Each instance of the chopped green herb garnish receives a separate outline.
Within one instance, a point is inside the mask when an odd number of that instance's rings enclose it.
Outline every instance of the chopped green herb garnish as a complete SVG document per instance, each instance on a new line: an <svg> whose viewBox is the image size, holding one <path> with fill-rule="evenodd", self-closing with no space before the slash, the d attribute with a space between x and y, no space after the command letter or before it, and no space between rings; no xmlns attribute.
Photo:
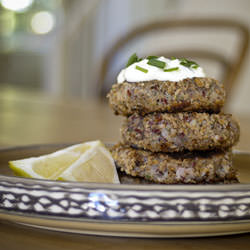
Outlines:
<svg viewBox="0 0 250 250"><path fill-rule="evenodd" d="M153 59L157 59L159 57L155 56L148 56L147 58L148 60Z"/></svg>
<svg viewBox="0 0 250 250"><path fill-rule="evenodd" d="M127 67L138 61L138 57L137 56L135 52L133 55L132 54L128 60L126 67Z"/></svg>
<svg viewBox="0 0 250 250"><path fill-rule="evenodd" d="M136 67L136 69L145 73L149 72L148 71L148 70L137 65L136 65L135 69Z"/></svg>
<svg viewBox="0 0 250 250"><path fill-rule="evenodd" d="M181 61L180 64L186 67L190 68L192 65L192 67L196 66L199 67L199 66L196 62L188 60L184 58L179 61Z"/></svg>
<svg viewBox="0 0 250 250"><path fill-rule="evenodd" d="M145 175L145 179L149 179L147 180L151 179L151 176L150 175Z"/></svg>
<svg viewBox="0 0 250 250"><path fill-rule="evenodd" d="M179 69L179 67L176 67L172 68L164 69L164 72L170 72L175 71Z"/></svg>
<svg viewBox="0 0 250 250"><path fill-rule="evenodd" d="M196 69L200 66L197 65L193 65L192 68Z"/></svg>
<svg viewBox="0 0 250 250"><path fill-rule="evenodd" d="M166 63L162 61L155 59L149 59L148 63L147 64L160 68L162 68L163 69L166 65Z"/></svg>
<svg viewBox="0 0 250 250"><path fill-rule="evenodd" d="M171 60L176 60L177 58L173 56L172 55Z"/></svg>

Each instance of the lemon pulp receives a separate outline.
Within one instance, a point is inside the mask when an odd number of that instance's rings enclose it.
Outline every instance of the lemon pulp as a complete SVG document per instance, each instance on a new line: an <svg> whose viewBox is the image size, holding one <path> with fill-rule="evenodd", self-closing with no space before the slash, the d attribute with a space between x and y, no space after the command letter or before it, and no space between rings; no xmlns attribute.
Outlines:
<svg viewBox="0 0 250 250"><path fill-rule="evenodd" d="M75 181L95 182L114 183L119 183L119 179L117 173L113 159L110 152L105 148L104 144L99 141L92 141L68 147L47 155L8 162L10 167L17 175L24 177L38 178L54 180Z"/></svg>

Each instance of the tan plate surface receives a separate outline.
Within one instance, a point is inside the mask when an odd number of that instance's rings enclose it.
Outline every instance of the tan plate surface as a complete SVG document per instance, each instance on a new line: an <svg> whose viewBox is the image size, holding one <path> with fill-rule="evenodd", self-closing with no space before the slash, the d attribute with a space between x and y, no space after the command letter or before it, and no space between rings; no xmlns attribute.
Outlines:
<svg viewBox="0 0 250 250"><path fill-rule="evenodd" d="M201 222L195 223L191 222L185 223L180 223L176 222L167 224L155 223L118 223L120 222L111 223L95 221L91 222L73 221L74 220L69 221L57 218L40 218L25 216L18 216L14 215L0 214L0 218L6 220L38 228L46 229L64 232L76 233L94 235L116 236L123 237L171 238L196 237L230 235L250 232L250 220L238 222L239 221L219 222Z"/></svg>
<svg viewBox="0 0 250 250"><path fill-rule="evenodd" d="M237 220L196 221L189 220L187 221L144 221L108 220L97 219L92 217L82 219L69 217L57 216L42 214L38 214L34 211L28 214L21 211L10 211L0 208L0 218L6 220L36 227L60 231L78 233L100 235L125 236L134 237L186 237L209 236L234 234L250 232L249 206L250 202L250 196L245 198L248 203L246 212L247 216ZM160 191L175 190L180 191L184 187L186 191L192 193L200 190L215 192L217 188L220 192L234 190L238 190L247 194L250 192L250 153L234 152L234 166L239 169L241 184L229 185L191 185L187 186L179 185L173 185L166 187L158 185L145 185L141 187L137 185L125 185L119 190L127 189L133 192L147 190L147 194L152 188L152 193L158 190ZM54 151L66 145L43 145L41 146L35 146L4 149L0 151L0 183L5 182L4 176L12 176L12 172L8 169L7 162L10 160L19 159L27 157L40 155ZM109 185L91 184L82 185L83 187L101 189L108 189ZM38 180L29 180L22 178L10 177L14 180L40 184ZM65 183L65 187L80 186L76 183ZM112 185L112 191L116 191L116 186ZM40 183L47 183L46 180ZM51 185L53 182L47 182Z"/></svg>

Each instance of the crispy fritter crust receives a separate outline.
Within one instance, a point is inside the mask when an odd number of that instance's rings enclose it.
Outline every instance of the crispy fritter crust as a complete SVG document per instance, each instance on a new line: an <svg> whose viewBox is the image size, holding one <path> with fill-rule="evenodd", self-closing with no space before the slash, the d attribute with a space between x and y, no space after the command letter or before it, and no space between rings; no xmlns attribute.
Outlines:
<svg viewBox="0 0 250 250"><path fill-rule="evenodd" d="M236 172L232 165L232 155L231 150L226 151L210 152L183 153L181 154L154 153L147 151L132 148L126 145L118 144L111 149L112 155L118 167L127 174L133 176L142 177L151 182L167 184L197 184L220 183L234 183L238 182Z"/></svg>
<svg viewBox="0 0 250 250"><path fill-rule="evenodd" d="M122 139L123 143L127 144L134 147L152 151L153 152L178 152L187 150L191 151L198 150L203 150L221 149L231 147L238 141L240 132L238 123L234 120L230 114L214 114L190 112L191 113L186 112L182 113L154 113L143 116L136 114L134 114L126 119L121 129Z"/></svg>
<svg viewBox="0 0 250 250"><path fill-rule="evenodd" d="M115 114L127 116L132 114L135 112L139 113L143 115L154 112L175 112L192 111L203 112L205 111L218 113L225 103L225 91L223 85L214 79L205 77L203 78L188 78L177 82L167 81L158 81L156 80L144 82L134 82L136 83L125 82L121 84L114 84L108 96L111 108L114 110Z"/></svg>
<svg viewBox="0 0 250 250"><path fill-rule="evenodd" d="M117 170L119 178L121 184L136 184L134 185L139 184L158 184L156 183L155 183L144 178L140 177L134 177L130 175L128 175L124 172L119 170L118 168Z"/></svg>

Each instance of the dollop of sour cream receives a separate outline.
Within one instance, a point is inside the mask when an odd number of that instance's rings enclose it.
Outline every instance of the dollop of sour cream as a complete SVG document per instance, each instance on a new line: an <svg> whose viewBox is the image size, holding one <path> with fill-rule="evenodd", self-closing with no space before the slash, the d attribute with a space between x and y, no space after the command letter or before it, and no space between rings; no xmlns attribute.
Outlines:
<svg viewBox="0 0 250 250"><path fill-rule="evenodd" d="M117 83L122 83L126 81L129 82L136 82L156 80L163 81L178 81L182 80L186 78L201 77L205 77L204 71L201 66L193 67L187 67L180 64L182 60L176 59L169 59L162 56L156 59L167 63L164 69L154 66L148 64L149 59L144 59L131 65L124 69L122 69L117 78ZM136 68L136 65L140 67L147 70L147 73L141 71ZM179 69L167 72L163 70L168 69L177 68Z"/></svg>

